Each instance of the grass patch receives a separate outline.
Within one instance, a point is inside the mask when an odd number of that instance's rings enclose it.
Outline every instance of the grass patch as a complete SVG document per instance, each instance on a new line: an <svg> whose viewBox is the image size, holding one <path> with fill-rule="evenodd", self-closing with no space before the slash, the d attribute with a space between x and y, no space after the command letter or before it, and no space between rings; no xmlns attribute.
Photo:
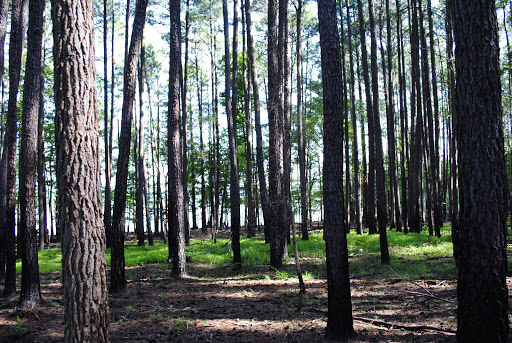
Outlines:
<svg viewBox="0 0 512 343"><path fill-rule="evenodd" d="M450 227L443 227L441 237L429 236L426 231L419 234L415 233L405 234L393 231L387 232L392 268L404 278L417 279L437 277L454 278L456 274L450 232ZM219 238L215 244L212 240L192 240L186 251L189 266L193 273L205 277L224 277L235 272L231 271L232 257L231 242L227 239ZM240 242L243 265L243 273L252 278L265 278L273 280L282 280L296 277L292 247L289 246L289 257L284 262L285 267L281 270L268 271L270 248L260 236L256 238L242 238ZM397 277L389 267L380 265L379 235L358 235L352 232L347 237L350 269L351 275L375 274L376 277ZM308 241L297 240L300 256L306 265L305 270L315 270L315 274L305 271L303 277L307 280L321 277L325 268L325 243L321 232L311 233ZM131 266L158 263L160 269L167 269L168 246L156 240L154 246L139 246L128 242L125 247L125 266ZM39 256L40 273L61 271L61 251L57 248L40 251ZM17 272L21 273L21 261L17 261ZM107 249L107 262L110 266L110 249Z"/></svg>

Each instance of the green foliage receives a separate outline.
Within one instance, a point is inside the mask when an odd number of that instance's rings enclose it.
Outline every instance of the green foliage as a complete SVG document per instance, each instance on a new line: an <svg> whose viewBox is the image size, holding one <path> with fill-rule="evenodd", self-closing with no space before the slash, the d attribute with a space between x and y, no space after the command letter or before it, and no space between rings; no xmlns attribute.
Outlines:
<svg viewBox="0 0 512 343"><path fill-rule="evenodd" d="M442 227L442 237L439 238L422 233L418 234L413 233L405 234L388 230L389 249L391 257L391 268L380 264L379 235L358 235L352 232L347 235L350 270L351 275L365 275L370 274L376 277L397 277L395 271L402 277L410 279L421 279L434 277L455 278L456 272L450 233L451 227ZM204 277L224 277L231 273L232 256L231 241L225 238L219 238L215 244L212 240L192 240L186 251L192 274L198 274ZM296 278L292 246L289 246L289 257L284 262L285 268L268 272L269 258L269 247L261 237L241 239L241 251L245 274L252 278L274 280ZM321 232L311 233L308 241L297 240L300 258L304 259L304 279L308 280L324 277L316 272L325 268L325 245ZM157 240L154 246L146 246L140 247L130 243L125 246L126 266L141 265L158 262L160 269L167 269L168 246ZM39 252L40 273L56 272L61 269L61 256L60 249L50 249ZM110 264L110 250L107 250L107 263ZM17 262L18 272L21 272L21 262Z"/></svg>

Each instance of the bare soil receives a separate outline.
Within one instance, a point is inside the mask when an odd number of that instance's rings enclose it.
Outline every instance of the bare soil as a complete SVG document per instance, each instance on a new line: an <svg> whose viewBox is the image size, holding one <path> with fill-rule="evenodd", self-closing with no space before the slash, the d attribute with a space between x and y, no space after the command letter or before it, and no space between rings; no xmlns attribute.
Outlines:
<svg viewBox="0 0 512 343"><path fill-rule="evenodd" d="M224 272L227 277L221 279L203 278L193 275L204 275L196 270L205 266L189 266L189 276L180 280L172 279L162 263L127 268L128 287L125 293L109 295L110 315L110 342L329 342L324 336L327 317L327 286L325 278L306 281L306 294L301 311L297 311L298 297L298 280L268 280L262 276L269 271L267 266L259 266L261 277L255 278L254 267L235 273L228 267L215 271L217 275ZM350 342L455 342L456 318L456 279L437 279L408 281L399 277L383 279L374 275L354 275L351 281L355 336ZM41 287L45 303L33 310L16 309L17 297L0 301L0 342L63 342L63 301L60 273L42 274ZM510 276L507 280L510 291L512 280ZM284 267L293 270L295 266L291 264ZM319 271L319 275L325 275L325 271Z"/></svg>

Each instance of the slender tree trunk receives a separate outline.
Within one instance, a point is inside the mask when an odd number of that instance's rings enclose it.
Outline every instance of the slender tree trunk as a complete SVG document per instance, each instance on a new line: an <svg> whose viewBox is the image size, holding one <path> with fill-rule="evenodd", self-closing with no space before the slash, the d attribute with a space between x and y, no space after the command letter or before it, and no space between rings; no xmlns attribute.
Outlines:
<svg viewBox="0 0 512 343"><path fill-rule="evenodd" d="M182 117L181 135L182 143L181 143L183 163L183 181L184 221L185 243L188 246L190 242L189 207L189 188L188 190L189 165L187 137L188 118L187 101L188 79L189 42L190 18L190 13L189 8L190 4L189 0L186 3L185 26L185 45L184 68L183 73L180 69L181 95ZM197 229L195 213L193 216L193 229ZM193 208L195 212L195 203ZM195 188L191 191L195 192ZM179 67L183 69L183 66Z"/></svg>
<svg viewBox="0 0 512 343"><path fill-rule="evenodd" d="M4 233L4 239L6 259L6 269L5 284L3 295L7 297L15 295L16 289L16 275L15 224L16 190L17 152L17 99L21 68L24 37L27 19L28 4L28 0L14 0L12 4L11 29L9 47L9 95L8 108L1 163L0 168L0 218L1 229Z"/></svg>
<svg viewBox="0 0 512 343"><path fill-rule="evenodd" d="M366 210L365 223L369 228L369 233L373 234L377 233L375 218L375 144L374 133L373 112L371 87L368 68L368 57L365 38L366 30L364 21L362 0L358 0L357 3L358 7L359 25L361 44L361 53L364 83L365 89L368 126L368 135L369 155L367 179L366 192L363 193Z"/></svg>
<svg viewBox="0 0 512 343"><path fill-rule="evenodd" d="M5 70L4 55L5 40L8 16L9 4L9 0L4 0L0 2L0 79L2 98L0 130L0 161L3 154L4 140L4 133L5 129L4 122L4 74ZM0 219L0 281L5 280L6 266L6 253L8 248L6 244L6 236L7 232L2 228L2 219ZM2 184L5 185L5 179L6 175L5 168L5 164L0 164L0 192L2 188ZM5 208L5 197L1 192L0 195L0 213L3 213L3 209Z"/></svg>
<svg viewBox="0 0 512 343"><path fill-rule="evenodd" d="M96 96L93 9L91 1L61 1L52 3L55 81L57 182L58 188L58 224L61 228L62 236L62 280L64 295L64 342L109 342L108 327L109 323L105 253L106 241L101 215L101 193L98 122L96 108Z"/></svg>
<svg viewBox="0 0 512 343"><path fill-rule="evenodd" d="M112 207L111 202L111 188L110 184L111 180L111 159L109 146L108 105L108 77L107 73L108 67L107 30L108 32L107 5L108 0L103 0L103 46L104 68L103 72L104 84L104 136L105 158L105 193L104 216L104 224L107 242L107 248L110 248L112 239L111 224L112 219L111 214ZM116 25L113 21L111 25ZM113 101L111 104L113 108Z"/></svg>
<svg viewBox="0 0 512 343"><path fill-rule="evenodd" d="M24 308L34 308L42 302L39 275L36 222L36 190L37 144L38 119L39 114L41 78L42 70L42 57L43 45L45 0L30 0L29 7L28 47L23 96L22 124L20 152L19 197L20 207L18 233L21 237L22 250L21 248L22 269L21 292L18 306Z"/></svg>
<svg viewBox="0 0 512 343"><path fill-rule="evenodd" d="M128 168L130 149L132 120L136 87L137 65L139 57L146 14L147 0L137 0L136 6L136 10L129 50L124 69L124 82L123 101L118 160L117 164L116 181L114 200L112 231L111 272L111 279L110 292L122 292L126 287L124 248L125 220L126 211L127 189Z"/></svg>
<svg viewBox="0 0 512 343"><path fill-rule="evenodd" d="M255 202L253 196L253 184L252 137L253 139L252 132L251 107L250 101L251 99L251 87L247 77L248 68L247 64L246 41L246 15L244 2L242 4L241 11L242 15L243 37L243 64L242 68L243 72L244 98L245 125L246 137L246 196L247 218L247 237L255 237L256 220Z"/></svg>
<svg viewBox="0 0 512 343"><path fill-rule="evenodd" d="M369 0L370 29L371 37L371 58L372 90L373 98L372 102L373 108L373 135L375 143L375 163L376 175L377 197L377 217L380 240L381 260L381 264L389 264L389 255L386 229L387 221L386 196L385 185L386 187L383 156L382 137L380 121L379 98L378 75L377 48L376 29L375 24L373 0ZM369 129L369 135L372 136L371 129Z"/></svg>
<svg viewBox="0 0 512 343"><path fill-rule="evenodd" d="M202 95L202 83L199 77L199 66L197 56L197 42L196 45L196 57L195 59L196 71L197 93L198 99L199 125L200 139L200 152L201 174L201 232L207 235L206 205L206 193L205 170L204 145L203 134L203 122Z"/></svg>
<svg viewBox="0 0 512 343"><path fill-rule="evenodd" d="M328 293L328 318L326 332L326 337L335 340L346 340L354 335L352 313L347 245L345 230L343 190L343 172L341 166L343 162L343 118L341 60L338 29L336 23L336 3L332 0L319 0L318 6L323 89L324 129L323 192L325 207L324 231L326 246Z"/></svg>
<svg viewBox="0 0 512 343"><path fill-rule="evenodd" d="M247 26L248 57L250 70L250 76L252 85L255 119L256 147L256 157L261 204L263 213L265 240L266 244L270 242L270 228L269 209L267 193L267 186L264 166L263 143L261 127L260 112L259 87L257 78L254 54L254 46L251 28L252 24L250 6L250 0L245 0L245 6Z"/></svg>
<svg viewBox="0 0 512 343"><path fill-rule="evenodd" d="M495 1L484 1L476 2L455 0L453 4L454 22L454 34L456 46L455 59L457 84L456 95L458 114L457 132L459 171L460 203L459 223L460 225L454 246L454 254L458 269L458 281L457 342L507 342L509 326L508 319L508 291L506 281L507 268L506 243L507 202L508 196L504 152L499 55L499 40Z"/></svg>
<svg viewBox="0 0 512 343"><path fill-rule="evenodd" d="M307 190L306 167L305 152L303 126L303 113L302 95L303 91L302 80L302 43L302 0L298 0L296 12L297 22L296 44L297 74L297 133L298 149L299 165L300 181L301 203L301 216L302 220L301 224L302 240L309 240L309 236L308 232L310 226L307 205Z"/></svg>
<svg viewBox="0 0 512 343"><path fill-rule="evenodd" d="M41 250L45 249L45 245L49 244L49 237L47 227L47 209L46 186L46 175L44 143L44 119L45 115L44 106L44 73L40 73L39 101L38 118L37 158L38 196L38 209L39 219L38 223L39 227L39 249ZM43 42L43 45L41 63L41 69L44 68L45 50Z"/></svg>
<svg viewBox="0 0 512 343"><path fill-rule="evenodd" d="M170 3L170 41L171 45L170 62L168 117L168 155L169 161L168 168L169 182L168 186L169 198L169 226L170 230L169 241L169 257L172 262L172 267L171 274L175 277L183 277L186 273L185 238L185 224L183 219L187 212L184 206L183 161L181 144L182 140L180 136L179 103L180 80L181 66L181 32L180 13L181 9L179 0L171 0Z"/></svg>

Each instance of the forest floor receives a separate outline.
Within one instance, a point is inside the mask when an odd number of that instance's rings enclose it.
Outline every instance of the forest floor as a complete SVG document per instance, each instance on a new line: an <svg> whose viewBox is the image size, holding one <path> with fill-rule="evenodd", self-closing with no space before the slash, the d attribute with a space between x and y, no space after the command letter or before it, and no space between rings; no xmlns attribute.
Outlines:
<svg viewBox="0 0 512 343"><path fill-rule="evenodd" d="M127 268L128 287L124 293L109 295L110 319L110 342L329 342L324 336L327 318L327 286L325 278L325 264L309 258L302 261L304 269L314 270L317 277L306 281L306 293L301 311L297 311L298 297L298 282L296 278L276 278L267 276L272 272L267 265L255 265L244 267L238 272L234 272L230 266L218 267L208 275L205 271L208 265L193 263L188 264L188 276L179 280L170 278L166 263L156 263ZM456 275L449 279L444 272L437 275L434 270L429 279L407 280L393 272L394 277L371 273L365 274L351 274L351 286L355 336L350 342L455 342L456 318ZM60 272L41 274L41 288L45 302L39 308L28 311L15 308L18 297L2 300L0 307L0 342L63 342L63 298ZM293 275L295 268L293 262L289 262L283 268ZM512 277L508 276L507 281L509 292L512 288ZM361 258L356 253L351 259ZM441 264L447 261L432 261Z"/></svg>

